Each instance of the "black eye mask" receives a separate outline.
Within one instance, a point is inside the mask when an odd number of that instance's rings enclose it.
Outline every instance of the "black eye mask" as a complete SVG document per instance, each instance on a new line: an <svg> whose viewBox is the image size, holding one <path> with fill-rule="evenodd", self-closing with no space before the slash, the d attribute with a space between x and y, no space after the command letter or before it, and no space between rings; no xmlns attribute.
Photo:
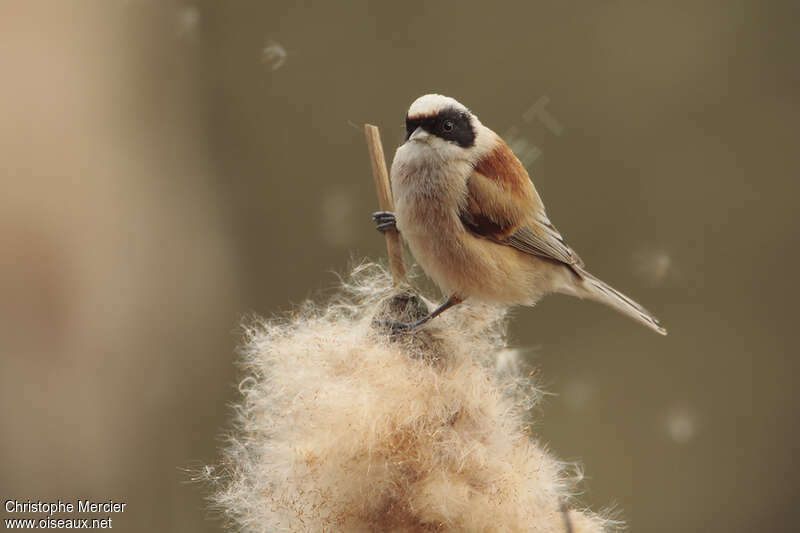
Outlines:
<svg viewBox="0 0 800 533"><path fill-rule="evenodd" d="M405 140L408 140L417 127L421 127L426 131L447 141L455 143L464 148L468 148L474 145L475 135L467 113L452 108L448 108L441 111L435 116L416 118L406 118L406 133Z"/></svg>

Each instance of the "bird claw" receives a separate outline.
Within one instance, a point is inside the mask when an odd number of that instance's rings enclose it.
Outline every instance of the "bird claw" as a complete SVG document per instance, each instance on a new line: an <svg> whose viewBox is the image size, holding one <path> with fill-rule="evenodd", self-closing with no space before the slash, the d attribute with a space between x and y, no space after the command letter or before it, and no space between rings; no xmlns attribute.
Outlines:
<svg viewBox="0 0 800 533"><path fill-rule="evenodd" d="M411 323L407 323L399 322L388 320L374 320L374 325L383 329L388 329L391 336L396 336L402 334L407 333L414 329L415 324Z"/></svg>
<svg viewBox="0 0 800 533"><path fill-rule="evenodd" d="M391 229L396 229L396 219L394 213L387 211L377 211L372 214L372 218L373 222L375 222L377 230L383 233Z"/></svg>

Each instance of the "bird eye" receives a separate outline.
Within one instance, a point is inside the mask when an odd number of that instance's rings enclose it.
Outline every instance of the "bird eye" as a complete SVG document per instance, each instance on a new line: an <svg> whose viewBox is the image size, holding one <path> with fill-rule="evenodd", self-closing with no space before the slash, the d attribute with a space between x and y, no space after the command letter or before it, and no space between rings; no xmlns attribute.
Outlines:
<svg viewBox="0 0 800 533"><path fill-rule="evenodd" d="M448 132L449 132L453 131L454 127L454 123L450 120L446 120L442 125L442 127L443 131Z"/></svg>

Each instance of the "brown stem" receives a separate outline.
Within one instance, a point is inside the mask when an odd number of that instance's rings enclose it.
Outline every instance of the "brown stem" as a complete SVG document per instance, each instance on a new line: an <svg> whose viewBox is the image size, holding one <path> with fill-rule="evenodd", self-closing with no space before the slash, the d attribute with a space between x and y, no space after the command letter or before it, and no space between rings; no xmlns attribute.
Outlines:
<svg viewBox="0 0 800 533"><path fill-rule="evenodd" d="M565 530L566 533L573 533L573 528L572 523L569 512L569 509L565 501L562 500L560 504L560 511L562 514L564 520Z"/></svg>
<svg viewBox="0 0 800 533"><path fill-rule="evenodd" d="M393 212L394 208L390 183L378 127L366 123L364 128L379 204L380 210ZM403 260L403 252L398 231L393 228L384 232L389 260L395 286L407 284L406 271Z"/></svg>

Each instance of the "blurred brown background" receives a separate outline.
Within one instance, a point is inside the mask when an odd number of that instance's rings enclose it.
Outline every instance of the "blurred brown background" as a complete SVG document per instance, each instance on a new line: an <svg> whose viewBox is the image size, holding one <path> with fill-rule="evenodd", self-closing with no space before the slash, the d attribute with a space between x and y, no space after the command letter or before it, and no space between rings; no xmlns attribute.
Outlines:
<svg viewBox="0 0 800 533"><path fill-rule="evenodd" d="M798 156L800 15L797 2L535 2L513 6L492 2L197 2L111 0L104 2L7 2L0 12L0 497L23 499L113 499L130 504L113 526L122 531L221 531L224 524L206 509L203 487L191 483L189 470L214 462L236 396L235 333L240 316L251 311L268 316L331 287L353 258L383 258L383 244L368 218L376 203L360 124L380 125L389 157L401 136L404 111L414 98L429 91L452 95L473 109L486 125L507 136L527 165L555 223L595 272L653 310L671 331L664 339L605 308L557 296L515 313L511 328L514 344L526 347L552 395L537 414L537 431L559 456L583 462L588 477L581 500L596 510L613 504L634 531L792 531L798 486L797 359L789 337L796 310Z"/></svg>

